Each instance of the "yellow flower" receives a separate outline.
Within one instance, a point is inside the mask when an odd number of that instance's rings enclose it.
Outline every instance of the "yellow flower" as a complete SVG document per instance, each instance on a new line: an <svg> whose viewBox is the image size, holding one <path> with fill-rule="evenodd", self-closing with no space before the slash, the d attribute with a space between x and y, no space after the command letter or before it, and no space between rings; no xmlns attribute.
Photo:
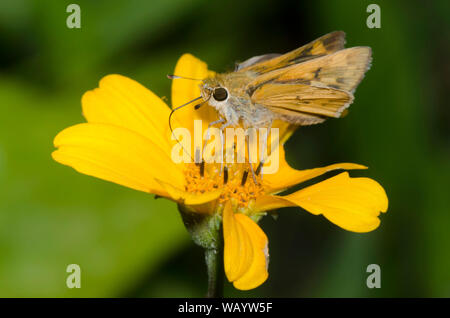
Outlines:
<svg viewBox="0 0 450 318"><path fill-rule="evenodd" d="M384 190L376 181L368 178L352 178L345 172L287 195L276 195L285 189L333 170L367 169L359 164L343 163L306 170L296 170L287 165L282 145L294 129L281 121L273 124L280 129L280 160L278 173L256 176L256 183L248 174L248 164L225 164L228 169L227 177L221 172L219 164L174 163L171 159L171 153L176 141L172 139L168 124L170 109L160 98L138 83L122 75L108 75L100 81L99 88L86 92L82 98L83 114L87 122L70 127L59 133L54 140L54 144L58 149L51 154L57 162L70 166L79 172L135 189L171 199L197 215L216 215L223 224L224 254L224 267L227 278L237 289L246 290L260 286L268 278L268 238L256 223L265 212L286 206L299 206L313 214L322 215L330 221L344 229L355 232L369 232L379 227L378 213L387 211L388 200ZM185 127L193 131L194 119L201 119L205 131L207 125L219 117L212 107L204 106L195 111L193 105L178 110L173 117L173 127ZM214 75L203 62L186 53L178 61L174 74L199 79ZM172 105L178 106L201 95L197 81L177 79L172 83Z"/></svg>

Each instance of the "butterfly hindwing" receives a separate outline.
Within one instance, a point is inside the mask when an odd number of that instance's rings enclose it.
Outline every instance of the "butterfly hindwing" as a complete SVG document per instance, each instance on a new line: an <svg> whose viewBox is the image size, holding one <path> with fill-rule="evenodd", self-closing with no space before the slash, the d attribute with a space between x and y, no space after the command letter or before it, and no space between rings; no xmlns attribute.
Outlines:
<svg viewBox="0 0 450 318"><path fill-rule="evenodd" d="M266 54L258 56L255 56L246 60L246 61L240 63L236 63L235 69L234 71L236 72L249 67L253 65L267 61L279 56L281 56L281 54L272 53L270 54Z"/></svg>
<svg viewBox="0 0 450 318"><path fill-rule="evenodd" d="M257 104L263 105L289 122L303 125L322 122L328 117L333 117L338 118L353 100L353 95L347 92L340 90L331 88L319 87L303 84L280 84L275 83L264 85L257 89L252 96L252 101Z"/></svg>

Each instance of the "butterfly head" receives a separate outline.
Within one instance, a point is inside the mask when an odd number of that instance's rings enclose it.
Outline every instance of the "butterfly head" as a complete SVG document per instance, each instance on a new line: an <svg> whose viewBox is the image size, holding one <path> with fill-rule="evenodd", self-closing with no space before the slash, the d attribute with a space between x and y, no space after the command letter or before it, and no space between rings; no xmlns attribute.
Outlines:
<svg viewBox="0 0 450 318"><path fill-rule="evenodd" d="M212 106L218 110L226 105L230 96L228 89L221 84L217 79L211 78L213 79L208 79L203 82L200 86L201 90L201 94L204 100L208 102Z"/></svg>

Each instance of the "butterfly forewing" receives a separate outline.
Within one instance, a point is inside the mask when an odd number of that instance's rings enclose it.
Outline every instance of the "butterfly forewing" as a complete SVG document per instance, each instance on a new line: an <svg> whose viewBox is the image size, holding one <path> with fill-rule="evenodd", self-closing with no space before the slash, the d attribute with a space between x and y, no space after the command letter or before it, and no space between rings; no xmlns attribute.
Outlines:
<svg viewBox="0 0 450 318"><path fill-rule="evenodd" d="M365 73L370 66L371 52L370 48L366 47L354 47L339 51L330 55L319 58L305 63L294 65L285 70L279 74L274 74L275 78L271 82L279 83L300 82L315 86L324 86L348 91L352 92L362 79Z"/></svg>
<svg viewBox="0 0 450 318"><path fill-rule="evenodd" d="M345 44L345 33L341 31L337 31L325 35L297 49L282 55L269 59L263 58L270 55L253 58L246 61L237 66L237 70L244 72L251 72L259 74L263 74L277 69L286 67L319 57L324 56L343 49Z"/></svg>

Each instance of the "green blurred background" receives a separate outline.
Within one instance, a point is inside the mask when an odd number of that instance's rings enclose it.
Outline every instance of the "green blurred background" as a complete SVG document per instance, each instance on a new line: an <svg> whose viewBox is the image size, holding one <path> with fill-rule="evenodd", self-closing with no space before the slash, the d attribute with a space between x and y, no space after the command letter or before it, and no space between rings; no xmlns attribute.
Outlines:
<svg viewBox="0 0 450 318"><path fill-rule="evenodd" d="M206 288L206 276L202 250L191 242L174 203L80 174L51 160L53 137L64 128L82 121L80 99L84 92L97 86L99 79L106 74L117 73L136 79L160 96L170 96L170 81L166 78L182 53L189 52L208 62L212 70L225 71L232 68L235 61L270 52L286 52L335 29L347 32L347 46L367 45L373 48L373 66L356 92L356 100L346 118L300 129L287 144L288 161L297 168L310 168L338 162L353 162L368 165L370 169L353 175L370 176L384 185L390 200L390 207L377 230L367 234L349 233L298 208L281 210L278 220L266 217L260 224L269 237L271 258L268 281L258 289L247 292L236 291L228 282L225 287L225 296L328 297L450 297L450 128L450 110L446 98L450 89L449 42L449 1L249 1L164 0L140 1L73 1L81 6L81 29L68 29L66 7L72 1L36 0L0 1L0 297L129 297L204 296ZM73 263L80 264L82 272L81 289L66 288L66 266ZM373 263L381 265L381 289L367 289L366 284L366 266ZM381 29L366 28L367 5L374 2L381 6Z"/></svg>

